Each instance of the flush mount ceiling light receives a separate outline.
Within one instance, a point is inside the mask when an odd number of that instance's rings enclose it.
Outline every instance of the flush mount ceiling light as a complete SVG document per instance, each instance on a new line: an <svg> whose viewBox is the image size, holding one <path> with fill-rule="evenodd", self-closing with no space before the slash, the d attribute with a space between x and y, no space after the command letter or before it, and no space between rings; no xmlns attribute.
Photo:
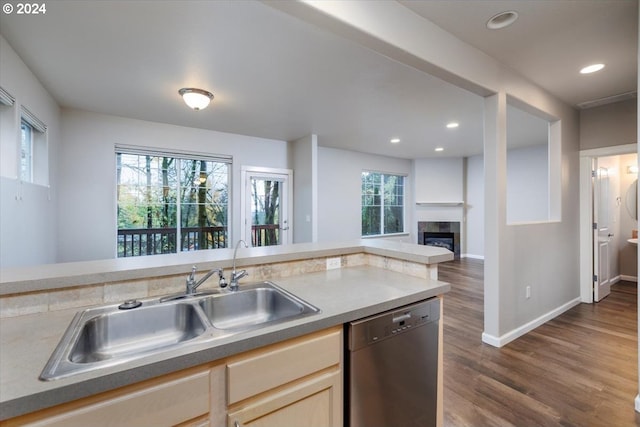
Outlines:
<svg viewBox="0 0 640 427"><path fill-rule="evenodd" d="M205 90L194 88L183 88L178 91L182 97L187 106L188 106L194 110L197 111L201 110L207 107L214 96L212 93Z"/></svg>
<svg viewBox="0 0 640 427"><path fill-rule="evenodd" d="M392 138L391 140L390 138L390 143L395 144L401 143L399 142L402 141L398 138Z"/></svg>
<svg viewBox="0 0 640 427"><path fill-rule="evenodd" d="M455 122L451 122L446 125L447 128L451 129L459 127L459 123Z"/></svg>
<svg viewBox="0 0 640 427"><path fill-rule="evenodd" d="M444 148L442 147L438 147L433 151L437 152L441 152L444 151Z"/></svg>
<svg viewBox="0 0 640 427"><path fill-rule="evenodd" d="M592 64L581 69L580 72L582 74L588 74L596 72L602 70L605 66L604 64L600 63L596 64Z"/></svg>
<svg viewBox="0 0 640 427"><path fill-rule="evenodd" d="M504 28L514 23L518 18L518 13L515 11L504 11L497 14L492 17L487 21L486 26L489 29L495 30Z"/></svg>

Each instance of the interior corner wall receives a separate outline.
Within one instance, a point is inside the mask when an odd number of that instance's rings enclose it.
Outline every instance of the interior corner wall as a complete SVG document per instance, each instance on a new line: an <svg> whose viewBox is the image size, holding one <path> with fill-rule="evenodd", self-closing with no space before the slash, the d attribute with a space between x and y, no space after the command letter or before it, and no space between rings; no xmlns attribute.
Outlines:
<svg viewBox="0 0 640 427"><path fill-rule="evenodd" d="M485 237L484 228L484 164L483 154L466 158L465 183L465 222L466 232L464 238L463 256L474 258L484 259L484 241Z"/></svg>
<svg viewBox="0 0 640 427"><path fill-rule="evenodd" d="M405 180L405 229L408 235L398 236L389 238L410 242L415 242L415 236L411 235L412 226L414 222L412 205L414 198L411 175L413 161L325 147L318 147L318 242L344 241L361 238L361 172L366 170L405 175L409 178Z"/></svg>
<svg viewBox="0 0 640 427"><path fill-rule="evenodd" d="M57 216L58 196L57 162L60 143L60 108L52 97L7 42L4 38L0 36L0 86L16 98L14 106L0 106L0 264L2 268L54 263L58 260L58 249ZM40 153L44 152L46 160L38 165L45 175L38 179L46 185L22 182L18 177L21 108L23 105L47 125L46 136L39 142L47 145Z"/></svg>
<svg viewBox="0 0 640 427"><path fill-rule="evenodd" d="M317 135L309 135L288 143L289 168L294 170L293 181L293 210L294 214L293 223L293 243L317 242L317 172L318 168L317 164L318 152Z"/></svg>
<svg viewBox="0 0 640 427"><path fill-rule="evenodd" d="M231 176L230 241L234 241L240 234L240 223L233 218L239 218L241 187L241 166L256 166L286 169L288 165L286 142L132 119L69 109L62 109L62 131L63 141L60 157L60 235L65 237L59 241L61 261L79 261L114 258L116 254L116 209L115 144L137 146L160 150L181 150L210 154L230 155L234 158Z"/></svg>
<svg viewBox="0 0 640 427"><path fill-rule="evenodd" d="M582 150L637 143L637 99L628 100L587 109L580 111L580 149Z"/></svg>

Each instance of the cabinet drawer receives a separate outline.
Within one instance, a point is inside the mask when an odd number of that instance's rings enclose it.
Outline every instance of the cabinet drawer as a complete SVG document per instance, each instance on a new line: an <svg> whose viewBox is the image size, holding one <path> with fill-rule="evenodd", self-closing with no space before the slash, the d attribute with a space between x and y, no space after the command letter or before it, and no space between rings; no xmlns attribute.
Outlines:
<svg viewBox="0 0 640 427"><path fill-rule="evenodd" d="M82 427L91 426L127 426L174 425L200 416L209 412L209 371L206 370L162 383L152 385L130 392L126 392L101 400L87 398L93 402L84 405L80 401L47 410L15 420L17 425L38 426ZM11 419L6 425L12 425Z"/></svg>
<svg viewBox="0 0 640 427"><path fill-rule="evenodd" d="M228 404L232 404L300 378L334 365L340 364L341 356L341 329L333 329L331 332L287 343L283 345L276 345L258 354L246 356L236 361L230 361L227 366L228 396Z"/></svg>

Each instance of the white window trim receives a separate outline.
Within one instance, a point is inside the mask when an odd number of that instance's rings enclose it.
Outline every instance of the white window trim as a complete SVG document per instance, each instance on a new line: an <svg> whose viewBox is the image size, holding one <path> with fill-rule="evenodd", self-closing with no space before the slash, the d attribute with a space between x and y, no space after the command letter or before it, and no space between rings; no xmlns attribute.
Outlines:
<svg viewBox="0 0 640 427"><path fill-rule="evenodd" d="M381 213L380 230L382 233L370 235L362 235L362 223L361 226L360 237L364 239L369 238L373 238L388 237L408 235L411 234L407 230L406 226L407 224L407 215L406 192L408 175L402 173L386 172L374 170L363 169L361 172L361 199L362 197L362 172L375 173L381 174L383 176L398 176L403 177L403 202L402 206L403 210L402 214L403 220L403 229L401 232L391 233L384 233L383 227L384 223L384 202L381 206ZM382 202L384 199L384 194L382 194ZM362 211L362 200L360 206Z"/></svg>

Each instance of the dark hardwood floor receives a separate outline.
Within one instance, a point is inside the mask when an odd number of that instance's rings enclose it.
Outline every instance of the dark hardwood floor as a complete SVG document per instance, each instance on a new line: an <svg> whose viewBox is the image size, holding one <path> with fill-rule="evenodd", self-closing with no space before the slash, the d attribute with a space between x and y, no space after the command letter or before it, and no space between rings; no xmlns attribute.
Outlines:
<svg viewBox="0 0 640 427"><path fill-rule="evenodd" d="M634 399L638 393L637 330L637 288L634 282L620 282L613 286L611 294L600 303L579 305L540 327L499 349L480 342L483 329L483 261L465 259L439 264L439 279L452 283L452 290L444 297L444 427L478 426L605 426L609 427L640 426L640 415L634 411Z"/></svg>

